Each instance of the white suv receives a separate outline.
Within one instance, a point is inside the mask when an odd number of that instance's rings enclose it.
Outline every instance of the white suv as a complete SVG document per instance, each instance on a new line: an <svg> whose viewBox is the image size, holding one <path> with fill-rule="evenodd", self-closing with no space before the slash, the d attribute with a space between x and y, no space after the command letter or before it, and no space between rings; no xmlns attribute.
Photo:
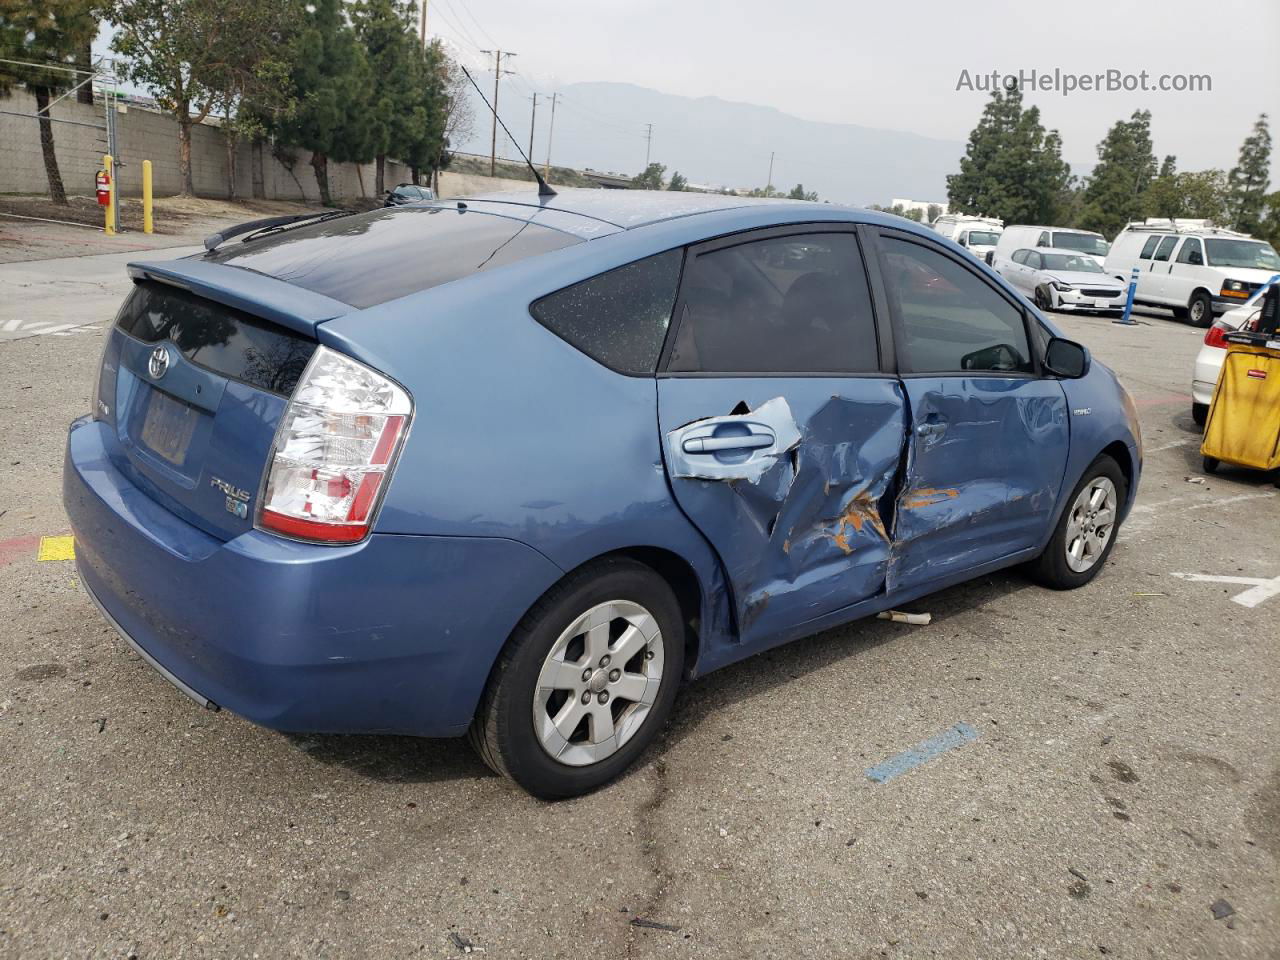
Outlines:
<svg viewBox="0 0 1280 960"><path fill-rule="evenodd" d="M1179 317L1188 317L1197 326L1208 327L1216 316L1240 306L1280 269L1280 258L1269 244L1238 232L1213 227L1205 221L1165 220L1131 223L1116 237L1105 263L1106 272L1127 283L1134 266L1139 270L1135 302L1169 308Z"/></svg>

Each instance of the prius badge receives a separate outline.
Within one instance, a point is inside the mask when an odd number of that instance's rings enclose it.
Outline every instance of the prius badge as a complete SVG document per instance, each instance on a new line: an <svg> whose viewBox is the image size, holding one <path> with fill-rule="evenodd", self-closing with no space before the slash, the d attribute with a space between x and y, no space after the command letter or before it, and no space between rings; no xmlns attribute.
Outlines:
<svg viewBox="0 0 1280 960"><path fill-rule="evenodd" d="M164 376L168 369L170 361L169 351L165 345L160 344L152 352L148 361L148 372L152 379L159 380Z"/></svg>
<svg viewBox="0 0 1280 960"><path fill-rule="evenodd" d="M225 509L240 519L247 519L248 509L248 503L250 496L248 491L237 487L215 476L211 476L210 485L220 490L225 496Z"/></svg>

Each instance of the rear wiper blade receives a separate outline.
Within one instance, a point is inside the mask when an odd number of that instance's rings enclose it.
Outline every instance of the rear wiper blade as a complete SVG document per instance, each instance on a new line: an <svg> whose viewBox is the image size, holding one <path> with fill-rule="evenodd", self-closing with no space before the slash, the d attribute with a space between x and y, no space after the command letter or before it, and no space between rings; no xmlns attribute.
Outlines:
<svg viewBox="0 0 1280 960"><path fill-rule="evenodd" d="M316 213L267 218L242 223L212 234L204 239L205 250L211 252L228 239L245 234L241 242L247 242L253 239L281 231L293 225L300 225L304 222L321 222L351 215L357 212L350 210L339 210Z"/></svg>

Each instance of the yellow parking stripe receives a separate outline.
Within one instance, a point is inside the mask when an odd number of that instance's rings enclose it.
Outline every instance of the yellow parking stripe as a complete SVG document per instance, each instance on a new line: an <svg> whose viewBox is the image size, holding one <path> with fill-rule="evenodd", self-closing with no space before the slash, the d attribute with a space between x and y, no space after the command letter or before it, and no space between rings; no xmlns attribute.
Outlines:
<svg viewBox="0 0 1280 960"><path fill-rule="evenodd" d="M74 538L70 536L47 536L41 537L36 558L37 562L73 560L75 555L74 550Z"/></svg>

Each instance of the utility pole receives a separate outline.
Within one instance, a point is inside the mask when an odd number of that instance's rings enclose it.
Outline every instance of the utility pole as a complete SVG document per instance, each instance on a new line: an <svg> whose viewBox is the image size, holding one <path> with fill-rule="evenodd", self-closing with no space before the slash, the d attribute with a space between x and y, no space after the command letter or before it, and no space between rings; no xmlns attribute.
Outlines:
<svg viewBox="0 0 1280 960"><path fill-rule="evenodd" d="M648 122L647 126L646 143L646 153L645 170L647 170L649 166L650 160L651 144L653 124Z"/></svg>
<svg viewBox="0 0 1280 960"><path fill-rule="evenodd" d="M496 176L496 136L498 111L499 81L503 74L514 74L514 71L502 70L502 60L504 56L508 58L518 55L512 52L505 52L500 50L481 50L480 52L486 54L495 54L495 76L491 144L491 154L490 177Z"/></svg>
<svg viewBox="0 0 1280 960"><path fill-rule="evenodd" d="M535 91L532 96L532 108L528 156L532 159L533 153L534 134L536 119L536 112L538 95Z"/></svg>
<svg viewBox="0 0 1280 960"><path fill-rule="evenodd" d="M427 45L427 8L428 0L420 0L420 38L421 46L425 49Z"/></svg>
<svg viewBox="0 0 1280 960"><path fill-rule="evenodd" d="M551 100L551 112L548 137L548 144L546 160L543 173L544 179L549 180L549 172L551 155L552 139L554 131L554 124L555 110L558 98L558 93L553 93Z"/></svg>
<svg viewBox="0 0 1280 960"><path fill-rule="evenodd" d="M768 196L772 186L772 173L774 162L775 152L771 151L770 157L768 177L765 190L765 195Z"/></svg>

